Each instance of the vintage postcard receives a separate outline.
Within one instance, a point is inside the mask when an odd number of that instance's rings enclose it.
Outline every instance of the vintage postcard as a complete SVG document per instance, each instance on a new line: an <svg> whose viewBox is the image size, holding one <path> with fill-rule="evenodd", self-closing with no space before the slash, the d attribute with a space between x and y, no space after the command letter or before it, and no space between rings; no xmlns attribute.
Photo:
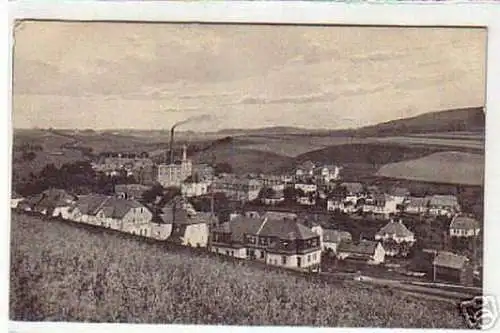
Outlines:
<svg viewBox="0 0 500 333"><path fill-rule="evenodd" d="M14 28L12 115L12 166L9 319L16 322L67 322L273 326L473 329L494 327L498 310L495 298L483 293L485 166L485 130L487 29L476 27L401 27L312 25L47 21L19 20Z"/></svg>

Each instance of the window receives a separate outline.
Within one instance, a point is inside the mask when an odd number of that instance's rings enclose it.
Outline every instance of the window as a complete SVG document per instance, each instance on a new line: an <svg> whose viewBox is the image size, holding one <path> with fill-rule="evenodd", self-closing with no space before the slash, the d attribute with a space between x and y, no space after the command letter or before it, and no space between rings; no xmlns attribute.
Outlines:
<svg viewBox="0 0 500 333"><path fill-rule="evenodd" d="M317 255L315 252L313 255L313 261L316 261L317 257Z"/></svg>
<svg viewBox="0 0 500 333"><path fill-rule="evenodd" d="M302 258L301 257L297 257L297 267L301 267L301 260Z"/></svg>
<svg viewBox="0 0 500 333"><path fill-rule="evenodd" d="M287 257L286 256L282 256L282 265L286 265L287 263Z"/></svg>
<svg viewBox="0 0 500 333"><path fill-rule="evenodd" d="M228 250L226 250L226 255L229 255L230 254Z"/></svg>
<svg viewBox="0 0 500 333"><path fill-rule="evenodd" d="M312 261L311 260L311 255L308 255L307 258L308 262Z"/></svg>
<svg viewBox="0 0 500 333"><path fill-rule="evenodd" d="M264 259L265 255L265 253L266 252L262 251L260 253L260 258L263 259Z"/></svg>

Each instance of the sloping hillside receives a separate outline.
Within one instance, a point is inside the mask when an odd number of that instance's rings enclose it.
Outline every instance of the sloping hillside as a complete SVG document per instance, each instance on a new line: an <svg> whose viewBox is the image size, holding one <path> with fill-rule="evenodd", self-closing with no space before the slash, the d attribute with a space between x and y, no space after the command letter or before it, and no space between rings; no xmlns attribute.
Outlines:
<svg viewBox="0 0 500 333"><path fill-rule="evenodd" d="M458 184L475 185L482 186L484 181L484 155L474 154L459 152L440 152L420 158L384 165L377 173L378 176L391 178L443 183Z"/></svg>
<svg viewBox="0 0 500 333"><path fill-rule="evenodd" d="M289 168L294 164L293 158L283 156L270 152L241 148L232 142L213 145L209 148L199 153L194 155L193 159L194 163L209 163L213 164L218 163L228 163L232 166L234 173L239 174L257 172L268 173L278 171Z"/></svg>
<svg viewBox="0 0 500 333"><path fill-rule="evenodd" d="M467 108L428 113L414 117L395 120L359 129L353 133L357 136L363 136L367 137L374 136L385 136L406 135L416 133L449 132L454 131L473 131L484 132L485 126L485 115L482 107L475 107L473 108Z"/></svg>

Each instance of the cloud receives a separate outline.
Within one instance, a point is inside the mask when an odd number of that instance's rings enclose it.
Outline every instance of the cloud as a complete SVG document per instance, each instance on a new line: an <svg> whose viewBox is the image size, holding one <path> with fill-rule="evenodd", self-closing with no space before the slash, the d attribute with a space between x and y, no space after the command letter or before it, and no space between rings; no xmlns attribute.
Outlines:
<svg viewBox="0 0 500 333"><path fill-rule="evenodd" d="M246 97L240 100L238 104L248 105L269 104L286 104L290 103L297 104L302 104L323 102L332 101L336 98L336 95L332 93L321 93L315 95L293 96L289 96L277 98L250 97Z"/></svg>

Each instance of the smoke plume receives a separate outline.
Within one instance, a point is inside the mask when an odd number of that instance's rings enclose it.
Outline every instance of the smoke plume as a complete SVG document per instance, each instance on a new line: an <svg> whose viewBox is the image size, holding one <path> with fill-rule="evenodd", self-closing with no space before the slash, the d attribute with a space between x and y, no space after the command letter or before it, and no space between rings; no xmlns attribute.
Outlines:
<svg viewBox="0 0 500 333"><path fill-rule="evenodd" d="M211 119L211 116L206 114L204 115L203 115L191 117L185 120L175 123L172 127L172 129L174 129L178 127L189 123L193 123L197 122L206 121Z"/></svg>

